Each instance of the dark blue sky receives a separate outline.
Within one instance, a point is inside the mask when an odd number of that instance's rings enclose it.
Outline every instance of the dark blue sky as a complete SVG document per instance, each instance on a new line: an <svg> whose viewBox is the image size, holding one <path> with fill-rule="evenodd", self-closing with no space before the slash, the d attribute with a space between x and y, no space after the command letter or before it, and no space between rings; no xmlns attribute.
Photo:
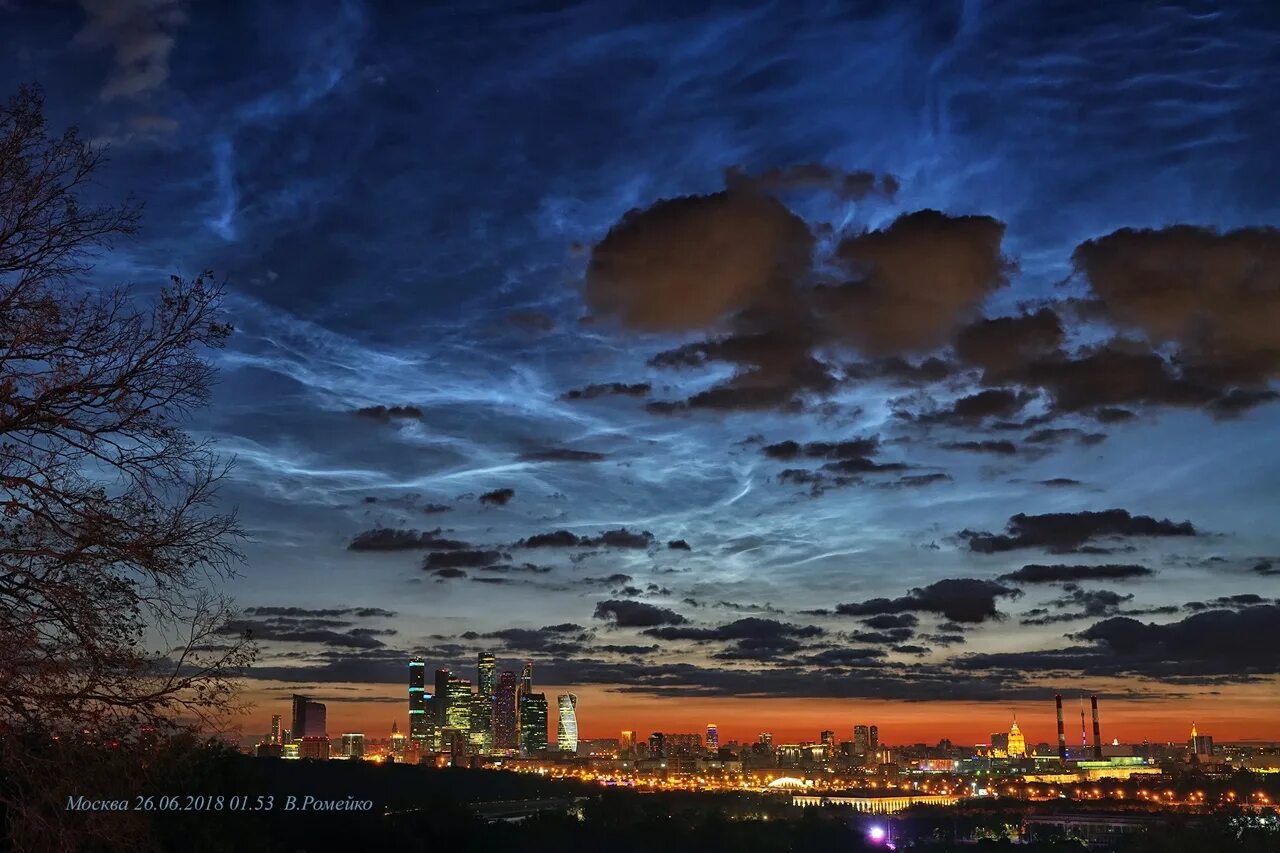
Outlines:
<svg viewBox="0 0 1280 853"><path fill-rule="evenodd" d="M410 651L459 665L483 648L535 660L552 683L639 686L644 693L1030 700L1066 685L1155 700L1213 689L1242 701L1273 685L1277 666L1231 643L1243 635L1280 643L1280 536L1275 527L1280 326L1280 173L1280 17L1274 4L1148 3L241 3L123 0L41 3L0 3L2 80L43 84L51 121L113 147L101 192L134 192L147 203L141 238L102 257L95 278L149 288L169 274L211 268L228 282L232 339L212 409L195 425L239 460L225 493L254 536L234 593L245 608L305 608L247 614L268 644L261 675L364 697L393 692ZM1069 568L1049 583L1002 577L1027 564L1130 567L1110 573ZM353 536L374 528L441 532L428 539L382 534L351 550ZM521 539L565 530L538 548Z"/></svg>

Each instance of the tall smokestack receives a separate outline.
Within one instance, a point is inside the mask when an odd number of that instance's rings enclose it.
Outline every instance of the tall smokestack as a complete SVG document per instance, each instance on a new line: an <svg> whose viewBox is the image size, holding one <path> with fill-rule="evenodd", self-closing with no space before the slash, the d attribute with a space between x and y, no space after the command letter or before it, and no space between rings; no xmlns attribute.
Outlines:
<svg viewBox="0 0 1280 853"><path fill-rule="evenodd" d="M1063 712L1062 694L1057 694L1055 698L1056 708L1058 743L1058 751L1060 760L1065 762L1067 757Z"/></svg>
<svg viewBox="0 0 1280 853"><path fill-rule="evenodd" d="M1100 727L1097 695L1091 696L1092 723L1093 729L1093 753L1095 760L1101 760L1102 756L1102 746L1100 738Z"/></svg>

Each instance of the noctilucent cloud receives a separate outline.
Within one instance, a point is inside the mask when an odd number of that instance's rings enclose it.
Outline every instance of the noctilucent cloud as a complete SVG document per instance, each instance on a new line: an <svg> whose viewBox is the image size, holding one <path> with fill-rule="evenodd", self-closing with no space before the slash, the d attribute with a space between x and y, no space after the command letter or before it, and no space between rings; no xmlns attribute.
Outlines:
<svg viewBox="0 0 1280 853"><path fill-rule="evenodd" d="M1158 3L209 3L83 2L0 6L3 80L43 85L52 127L73 124L112 152L97 191L146 201L142 237L101 257L93 279L148 290L171 274L212 269L227 285L232 338L212 405L193 425L238 460L223 493L251 533L246 564L231 589L265 652L250 684L265 705L303 688L339 704L329 715L381 722L400 712L408 656L468 670L485 649L506 669L530 658L540 683L575 686L585 736L616 727L591 707L676 698L720 701L727 729L758 695L803 700L980 702L1041 705L1056 692L1097 692L1115 707L1195 706L1223 720L1220 737L1275 735L1264 720L1280 668L1280 534L1277 530L1280 333L1280 158L1279 9L1266 4Z"/></svg>

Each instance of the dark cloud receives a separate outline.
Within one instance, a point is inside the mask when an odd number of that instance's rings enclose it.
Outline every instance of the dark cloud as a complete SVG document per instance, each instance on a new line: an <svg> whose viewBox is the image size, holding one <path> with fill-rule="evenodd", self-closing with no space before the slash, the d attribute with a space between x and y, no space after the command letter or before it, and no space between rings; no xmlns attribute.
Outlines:
<svg viewBox="0 0 1280 853"><path fill-rule="evenodd" d="M1000 388L984 390L958 399L948 408L915 415L905 413L901 416L926 424L937 423L959 425L974 425L987 418L1011 418L1018 414L1028 402L1034 398L1034 394L1025 391Z"/></svg>
<svg viewBox="0 0 1280 853"><path fill-rule="evenodd" d="M557 530L528 537L515 543L515 547L535 548L550 547L610 547L640 549L648 548L654 541L654 535L648 531L630 531L626 527L604 532L594 537L578 535L566 530Z"/></svg>
<svg viewBox="0 0 1280 853"><path fill-rule="evenodd" d="M932 209L901 215L885 229L865 232L841 240L834 254L852 277L846 284L818 289L814 297L820 313L845 343L871 356L888 356L927 351L947 344L958 327L972 318L987 295L1006 284L1009 265L1000 252L1005 225L986 216L949 216Z"/></svg>
<svg viewBox="0 0 1280 853"><path fill-rule="evenodd" d="M702 196L687 196L659 201L646 209L629 211L592 250L586 277L585 298L593 316L615 319L627 327L647 331L705 330L734 314L786 293L808 268L814 240L806 224L774 198L747 191L726 191Z"/></svg>
<svg viewBox="0 0 1280 853"><path fill-rule="evenodd" d="M423 562L423 568L429 570L444 568L460 568L464 567L473 568L490 566L502 560L505 556L497 550L478 549L434 552L427 555Z"/></svg>
<svg viewBox="0 0 1280 853"><path fill-rule="evenodd" d="M1075 607L1075 612L1053 613L1039 609L1020 620L1023 625L1039 625L1116 615L1124 605L1133 600L1134 594L1122 594L1109 590L1085 590L1069 583L1064 589L1064 595L1045 604L1059 611Z"/></svg>
<svg viewBox="0 0 1280 853"><path fill-rule="evenodd" d="M1260 605L1269 604L1271 600L1254 593L1245 593L1215 598L1206 602L1197 601L1185 603L1184 608L1195 612L1214 609L1236 609Z"/></svg>
<svg viewBox="0 0 1280 853"><path fill-rule="evenodd" d="M969 441L948 442L939 445L942 449L980 453L987 453L999 455L1016 455L1019 448L1010 440L983 440L977 441L971 440Z"/></svg>
<svg viewBox="0 0 1280 853"><path fill-rule="evenodd" d="M109 47L113 52L113 66L100 94L104 100L136 97L162 87L168 79L170 68L170 56L175 43L175 33L187 19L182 0L81 0L80 6L87 12L84 26L76 35L76 41L94 47Z"/></svg>
<svg viewBox="0 0 1280 853"><path fill-rule="evenodd" d="M483 504L502 506L506 505L514 496L515 492L513 488L500 488L482 494L478 497L479 502Z"/></svg>
<svg viewBox="0 0 1280 853"><path fill-rule="evenodd" d="M1100 580L1119 580L1153 576L1156 572L1144 566L1133 564L1071 565L1057 564L1050 565L1036 564L1028 564L1015 571L1000 576L999 580L1027 583L1055 583Z"/></svg>
<svg viewBox="0 0 1280 853"><path fill-rule="evenodd" d="M1062 477L1053 478L1037 481L1037 484L1052 487L1073 487L1082 485L1081 481L1075 479Z"/></svg>
<svg viewBox="0 0 1280 853"><path fill-rule="evenodd" d="M578 400L593 399L606 396L646 396L651 390L651 383L630 383L612 382L591 384L579 389L570 390L563 395L563 399L570 400Z"/></svg>
<svg viewBox="0 0 1280 853"><path fill-rule="evenodd" d="M467 578L467 573L461 569L452 567L443 567L431 570L432 575L443 580ZM499 582L503 579L491 579Z"/></svg>
<svg viewBox="0 0 1280 853"><path fill-rule="evenodd" d="M869 456L877 452L879 445L879 437L869 437L836 442L811 442L803 444L790 440L764 446L761 451L770 458L789 461L797 458L828 459L838 460Z"/></svg>
<svg viewBox="0 0 1280 853"><path fill-rule="evenodd" d="M1121 508L1096 512L1090 511L1033 515L1020 513L1010 518L1005 535L965 530L960 534L973 552L994 553L1026 548L1042 548L1059 553L1081 551L1104 552L1108 549L1098 546L1086 547L1086 543L1123 537L1168 537L1197 536L1197 532L1190 521L1177 522L1140 515L1136 516Z"/></svg>
<svg viewBox="0 0 1280 853"><path fill-rule="evenodd" d="M848 639L852 641L872 645L890 645L903 642L912 639L915 635L915 631L910 628L892 628L884 631L866 631L852 632L848 634Z"/></svg>
<svg viewBox="0 0 1280 853"><path fill-rule="evenodd" d="M376 420L384 423L388 423L395 419L422 419L423 411L418 407L406 405L396 405L390 406L376 405L355 410L354 414L359 417Z"/></svg>
<svg viewBox="0 0 1280 853"><path fill-rule="evenodd" d="M904 644L891 647L891 651L899 653L916 655L917 656L928 656L932 651L930 648L917 645Z"/></svg>
<svg viewBox="0 0 1280 853"><path fill-rule="evenodd" d="M956 355L964 363L982 368L985 382L992 384L1003 382L1019 374L1022 366L1030 362L1057 353L1065 337L1061 320L1057 313L1048 308L1043 308L1033 314L979 320L961 330L954 343Z"/></svg>
<svg viewBox="0 0 1280 853"><path fill-rule="evenodd" d="M738 167L727 168L724 179L728 190L746 190L765 193L771 193L804 190L820 190L829 192L846 201L858 201L874 194L892 200L899 187L897 179L887 174L878 175L867 171L848 172L823 165L810 163L773 168L752 176Z"/></svg>
<svg viewBox="0 0 1280 853"><path fill-rule="evenodd" d="M912 589L906 596L894 599L882 598L837 605L836 612L842 615L867 616L913 612L928 612L940 614L956 623L977 623L1002 617L996 606L996 599L1002 597L1019 597L1021 591L994 581L962 578L941 580L922 588Z"/></svg>
<svg viewBox="0 0 1280 853"><path fill-rule="evenodd" d="M424 532L412 530L385 528L375 528L358 533L348 545L348 549L354 551L449 550L463 550L471 547L467 542L440 537L440 529Z"/></svg>
<svg viewBox="0 0 1280 853"><path fill-rule="evenodd" d="M868 627L879 630L909 627L915 627L918 623L918 618L910 613L901 613L897 614L887 613L882 613L860 620Z"/></svg>
<svg viewBox="0 0 1280 853"><path fill-rule="evenodd" d="M395 630L351 627L344 631L335 629L349 626L351 622L307 618L275 617L277 618L229 620L215 632L225 636L247 636L256 641L294 642L347 648L370 649L382 648L386 644L377 637L396 635Z"/></svg>
<svg viewBox="0 0 1280 853"><path fill-rule="evenodd" d="M667 547L671 550L676 550L691 551L691 547L687 541L683 539L668 540Z"/></svg>
<svg viewBox="0 0 1280 853"><path fill-rule="evenodd" d="M1137 418L1136 413L1126 409L1120 408L1104 407L1095 410L1092 414L1095 419L1102 423L1111 424L1128 422Z"/></svg>
<svg viewBox="0 0 1280 853"><path fill-rule="evenodd" d="M1107 436L1103 433L1092 433L1076 428L1044 428L1031 433L1024 438L1024 442L1034 444L1055 444L1074 439L1080 446L1093 446L1105 440Z"/></svg>
<svg viewBox="0 0 1280 853"><path fill-rule="evenodd" d="M832 666L859 666L871 662L876 662L885 657L885 651L878 648L862 648L845 647L824 650L806 658L807 662L821 667Z"/></svg>
<svg viewBox="0 0 1280 853"><path fill-rule="evenodd" d="M617 573L606 576L600 577L585 577L580 579L579 583L588 584L610 586L619 586L629 584L632 580L632 576L621 573Z"/></svg>
<svg viewBox="0 0 1280 853"><path fill-rule="evenodd" d="M1280 279L1280 230L1270 227L1246 228L1223 232L1187 225L1176 225L1160 229L1122 229L1079 245L1071 257L1076 268L1087 281L1103 314L1118 326L1139 330L1155 345L1177 346L1177 359L1187 370L1217 380L1217 384L1262 386L1280 376L1280 290L1273 285Z"/></svg>
<svg viewBox="0 0 1280 853"><path fill-rule="evenodd" d="M946 473L936 472L934 473L915 475L906 475L898 478L896 482L892 484L886 484L902 487L913 488L924 487L952 481L952 477Z"/></svg>
<svg viewBox="0 0 1280 853"><path fill-rule="evenodd" d="M611 620L619 627L647 628L666 625L682 625L688 623L686 618L670 609L635 601L613 599L598 602L593 615L596 619Z"/></svg>
<svg viewBox="0 0 1280 853"><path fill-rule="evenodd" d="M603 453L567 448L559 448L553 447L533 450L522 453L519 457L520 461L539 462L597 462L606 460L607 456Z"/></svg>
<svg viewBox="0 0 1280 853"><path fill-rule="evenodd" d="M1280 575L1280 566L1277 566L1274 561L1265 560L1257 563L1250 568L1250 571L1265 576L1276 575Z"/></svg>
<svg viewBox="0 0 1280 853"><path fill-rule="evenodd" d="M905 385L918 385L940 383L952 377L956 370L956 366L937 357L925 358L916 364L901 357L888 357L869 361L845 365L845 375L852 380L880 380Z"/></svg>
<svg viewBox="0 0 1280 853"><path fill-rule="evenodd" d="M397 613L380 608L370 607L328 609L312 609L295 607L265 606L245 608L245 615L260 617L285 617L302 618L311 617L318 618L346 616L353 616L359 618L394 617Z"/></svg>
<svg viewBox="0 0 1280 853"><path fill-rule="evenodd" d="M692 626L658 627L647 629L643 633L664 640L692 640L700 642L742 640L765 640L777 638L811 638L825 635L824 629L811 625L805 626L757 617L747 617L716 627L696 627Z"/></svg>

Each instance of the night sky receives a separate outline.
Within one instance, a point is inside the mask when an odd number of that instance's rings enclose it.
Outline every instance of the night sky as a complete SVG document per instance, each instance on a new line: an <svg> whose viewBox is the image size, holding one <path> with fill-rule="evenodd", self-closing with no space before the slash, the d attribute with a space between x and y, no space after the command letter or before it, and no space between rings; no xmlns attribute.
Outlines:
<svg viewBox="0 0 1280 853"><path fill-rule="evenodd" d="M983 740L1016 713L1031 743L1053 740L1052 694L1100 694L1105 737L1183 739L1192 722L1218 738L1280 737L1274 707L1280 663L1280 449L1280 231L1280 7L1270 3L397 3L0 1L0 80L43 85L51 123L113 147L98 189L108 199L131 191L147 203L141 236L99 258L94 283L133 282L144 295L171 274L212 269L227 285L232 337L211 408L191 423L238 461L222 495L251 533L241 574L229 587L265 652L248 683L254 734L300 690L329 702L330 729L382 735L405 714L406 658L473 670L476 652L494 650L503 669L532 658L540 687L577 691L583 736L720 725L723 738L816 738L819 729L878 722L883 740Z"/></svg>

